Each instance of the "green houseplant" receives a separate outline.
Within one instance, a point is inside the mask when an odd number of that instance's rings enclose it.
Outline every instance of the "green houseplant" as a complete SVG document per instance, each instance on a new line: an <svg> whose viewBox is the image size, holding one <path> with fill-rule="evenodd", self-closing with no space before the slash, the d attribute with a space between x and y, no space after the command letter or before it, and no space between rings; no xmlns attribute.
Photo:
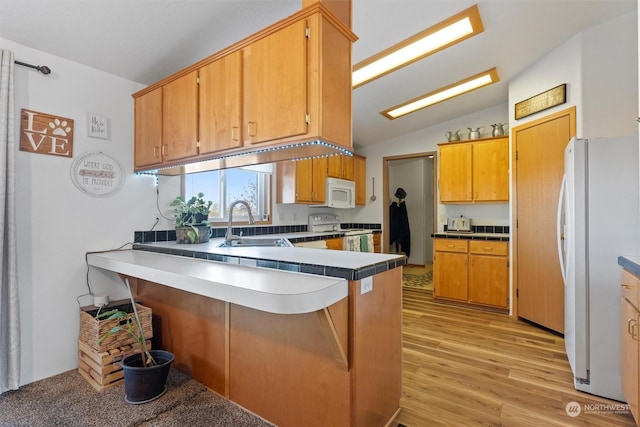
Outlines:
<svg viewBox="0 0 640 427"><path fill-rule="evenodd" d="M166 382L174 356L171 352L163 350L152 350L148 348L134 298L130 295L134 317L131 317L129 313L118 308L95 314L96 319L111 319L120 320L120 324L107 331L98 341L100 343L117 332L126 331L136 340L140 348L140 353L136 353L124 358L121 364L124 372L125 392L125 402L132 404L139 404L149 402L158 398L166 392Z"/></svg>
<svg viewBox="0 0 640 427"><path fill-rule="evenodd" d="M173 212L176 226L176 239L177 243L203 243L209 240L210 225L207 219L213 202L204 200L204 194L201 192L187 200L180 196L176 197L169 205L174 208Z"/></svg>

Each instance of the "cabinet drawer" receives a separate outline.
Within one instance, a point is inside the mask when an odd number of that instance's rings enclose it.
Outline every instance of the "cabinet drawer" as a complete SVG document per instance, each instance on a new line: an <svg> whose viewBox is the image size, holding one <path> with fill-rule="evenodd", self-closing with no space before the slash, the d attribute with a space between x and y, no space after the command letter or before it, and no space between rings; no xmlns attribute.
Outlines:
<svg viewBox="0 0 640 427"><path fill-rule="evenodd" d="M435 251L448 252L455 252L466 253L468 250L468 242L470 242L466 240L448 239L435 239Z"/></svg>
<svg viewBox="0 0 640 427"><path fill-rule="evenodd" d="M621 272L621 277L622 297L628 299L637 310L638 307L638 291L640 288L640 278L623 269Z"/></svg>
<svg viewBox="0 0 640 427"><path fill-rule="evenodd" d="M508 242L492 241L470 241L469 252L473 254L480 254L495 255L504 256L508 255Z"/></svg>

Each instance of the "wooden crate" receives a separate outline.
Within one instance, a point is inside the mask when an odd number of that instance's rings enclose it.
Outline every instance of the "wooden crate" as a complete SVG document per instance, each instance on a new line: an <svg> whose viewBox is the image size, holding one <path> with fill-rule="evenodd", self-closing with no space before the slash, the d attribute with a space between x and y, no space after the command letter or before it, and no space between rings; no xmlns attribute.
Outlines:
<svg viewBox="0 0 640 427"><path fill-rule="evenodd" d="M79 358L78 369L80 374L98 391L121 383L124 379L124 375L121 364L122 360L129 355L141 352L139 344L127 345L122 346L106 351L98 352L84 342L79 340L78 342L79 350L78 354ZM151 341L147 341L147 348L151 350Z"/></svg>
<svg viewBox="0 0 640 427"><path fill-rule="evenodd" d="M126 331L122 330L109 336L102 342L98 344L100 338L114 327L125 323L127 319L132 319L134 331L137 333L137 324L129 300L120 300L112 303L101 309L103 312L109 310L116 308L126 312L132 312L126 318L120 319L103 319L97 320L95 317L98 308L93 306L83 307L80 310L80 326L79 339L91 347L98 352L102 352L128 345L136 343L136 339ZM152 313L151 308L136 304L142 326L144 337L148 340L152 338Z"/></svg>

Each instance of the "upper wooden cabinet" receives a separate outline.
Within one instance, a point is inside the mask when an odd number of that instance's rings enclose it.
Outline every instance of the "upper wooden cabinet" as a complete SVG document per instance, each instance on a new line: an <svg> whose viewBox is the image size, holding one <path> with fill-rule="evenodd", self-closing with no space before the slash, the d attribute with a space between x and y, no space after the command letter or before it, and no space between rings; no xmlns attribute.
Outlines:
<svg viewBox="0 0 640 427"><path fill-rule="evenodd" d="M232 156L237 165L238 154L249 153L246 164L267 162L338 152L330 146L352 149L351 118L352 111L351 64L351 44L357 37L322 4L317 3L181 71L134 94L135 106L135 171L151 169ZM161 94L161 118L150 105L157 97L148 95L156 91ZM313 144L291 148L293 143L304 143L322 141L328 144ZM152 126L162 126L160 135Z"/></svg>
<svg viewBox="0 0 640 427"><path fill-rule="evenodd" d="M300 136L307 132L308 97L307 42L306 32L308 27L307 20L301 20L281 29L253 43L243 50L244 68L244 97L243 102L245 122L245 145L268 142L282 138Z"/></svg>
<svg viewBox="0 0 640 427"><path fill-rule="evenodd" d="M142 167L158 165L163 162L162 153L162 86L135 99L135 139L134 162L137 167Z"/></svg>
<svg viewBox="0 0 640 427"><path fill-rule="evenodd" d="M366 158L358 155L353 155L353 175L355 183L355 205L366 205Z"/></svg>
<svg viewBox="0 0 640 427"><path fill-rule="evenodd" d="M212 62L199 70L199 85L200 93L199 108L199 155L206 155L228 149L241 147L243 143L242 138L242 120L241 107L242 85L242 54L239 50Z"/></svg>
<svg viewBox="0 0 640 427"><path fill-rule="evenodd" d="M354 180L354 156L340 155L330 156L328 160L328 169L327 176L329 177L342 179L349 180Z"/></svg>
<svg viewBox="0 0 640 427"><path fill-rule="evenodd" d="M479 140L453 143L439 144L440 165L439 170L439 190L441 203L507 202L509 198L509 192L508 169L509 165L508 142L508 137Z"/></svg>
<svg viewBox="0 0 640 427"><path fill-rule="evenodd" d="M285 161L277 164L277 184L276 203L318 204L325 202L326 194L326 189L327 167L328 161L326 157L315 158L296 161Z"/></svg>

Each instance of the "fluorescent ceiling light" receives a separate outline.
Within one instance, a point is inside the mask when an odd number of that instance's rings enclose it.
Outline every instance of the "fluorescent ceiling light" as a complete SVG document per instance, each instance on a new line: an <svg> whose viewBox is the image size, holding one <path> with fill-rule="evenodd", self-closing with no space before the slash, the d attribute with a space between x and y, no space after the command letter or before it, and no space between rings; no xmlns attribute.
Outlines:
<svg viewBox="0 0 640 427"><path fill-rule="evenodd" d="M352 77L352 85L355 89L365 83L380 77L466 39L484 31L477 4L415 35L355 65Z"/></svg>
<svg viewBox="0 0 640 427"><path fill-rule="evenodd" d="M476 89L498 82L499 78L496 68L493 68L484 72L480 73L458 82L429 93L425 94L381 112L385 116L390 119L394 119L421 109Z"/></svg>

